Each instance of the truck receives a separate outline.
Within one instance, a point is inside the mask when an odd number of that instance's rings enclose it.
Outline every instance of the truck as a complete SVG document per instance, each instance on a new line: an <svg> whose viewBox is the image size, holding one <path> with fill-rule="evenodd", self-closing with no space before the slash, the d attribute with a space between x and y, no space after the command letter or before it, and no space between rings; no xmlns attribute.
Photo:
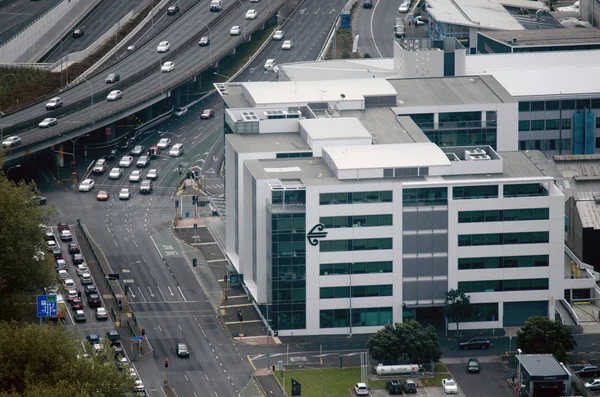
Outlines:
<svg viewBox="0 0 600 397"><path fill-rule="evenodd" d="M378 376L395 375L413 375L418 374L421 370L420 366L416 364L394 365L387 365L379 364L376 368L376 372Z"/></svg>

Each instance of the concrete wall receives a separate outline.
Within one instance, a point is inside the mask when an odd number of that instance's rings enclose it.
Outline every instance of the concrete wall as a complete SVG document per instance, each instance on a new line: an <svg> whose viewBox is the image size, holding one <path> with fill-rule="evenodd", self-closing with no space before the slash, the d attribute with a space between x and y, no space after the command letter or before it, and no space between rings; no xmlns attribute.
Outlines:
<svg viewBox="0 0 600 397"><path fill-rule="evenodd" d="M595 27L600 27L600 4L595 0L580 0L580 12L581 18L591 24Z"/></svg>
<svg viewBox="0 0 600 397"><path fill-rule="evenodd" d="M47 51L65 34L65 29L69 29L77 23L82 17L103 0L65 0L20 34L0 47L0 62L4 63L15 62L35 62Z"/></svg>

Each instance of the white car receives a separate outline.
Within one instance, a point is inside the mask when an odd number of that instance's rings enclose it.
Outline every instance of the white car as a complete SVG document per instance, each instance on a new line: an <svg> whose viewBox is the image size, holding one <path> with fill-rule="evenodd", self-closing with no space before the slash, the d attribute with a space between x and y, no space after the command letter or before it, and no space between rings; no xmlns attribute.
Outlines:
<svg viewBox="0 0 600 397"><path fill-rule="evenodd" d="M276 64L276 63L275 59L269 59L265 62L264 69L264 70L268 71L272 71L274 68Z"/></svg>
<svg viewBox="0 0 600 397"><path fill-rule="evenodd" d="M86 192L91 190L94 186L94 181L91 179L86 179L80 183L78 189L81 192Z"/></svg>
<svg viewBox="0 0 600 397"><path fill-rule="evenodd" d="M584 387L596 390L600 388L600 379L594 379L594 380L590 382L586 382L584 385Z"/></svg>
<svg viewBox="0 0 600 397"><path fill-rule="evenodd" d="M186 107L176 107L173 112L173 116L177 117L181 117L188 113L188 108Z"/></svg>
<svg viewBox="0 0 600 397"><path fill-rule="evenodd" d="M134 391L144 391L145 389L143 382L140 380L136 380L134 384Z"/></svg>
<svg viewBox="0 0 600 397"><path fill-rule="evenodd" d="M167 52L170 48L170 43L167 41L161 41L157 47L157 52L162 53Z"/></svg>
<svg viewBox="0 0 600 397"><path fill-rule="evenodd" d="M48 128L52 126L57 125L57 119L55 118L46 118L43 120L38 124L39 128Z"/></svg>
<svg viewBox="0 0 600 397"><path fill-rule="evenodd" d="M119 179L122 175L122 169L117 167L115 167L110 171L109 176L110 179Z"/></svg>
<svg viewBox="0 0 600 397"><path fill-rule="evenodd" d="M55 97L51 99L50 99L48 103L46 105L46 109L49 110L53 110L63 106L63 102L61 98L59 97Z"/></svg>
<svg viewBox="0 0 600 397"><path fill-rule="evenodd" d="M69 278L69 274L68 274L67 270L63 269L59 270L58 271L58 276L60 280L67 280Z"/></svg>
<svg viewBox="0 0 600 397"><path fill-rule="evenodd" d="M80 277L85 273L89 273L89 268L88 270L87 264L79 264L78 266L77 264L76 272L79 277Z"/></svg>
<svg viewBox="0 0 600 397"><path fill-rule="evenodd" d="M276 30L273 36L273 40L277 40L278 41L283 39L284 37L284 31L282 30Z"/></svg>
<svg viewBox="0 0 600 397"><path fill-rule="evenodd" d="M250 3L257 3L261 0L250 0Z"/></svg>
<svg viewBox="0 0 600 397"><path fill-rule="evenodd" d="M283 42L282 47L281 45L282 50L290 50L293 46L293 42L291 40L287 40Z"/></svg>
<svg viewBox="0 0 600 397"><path fill-rule="evenodd" d="M129 374L131 378L136 379L137 379L138 375L136 371L133 367L130 367L129 370Z"/></svg>
<svg viewBox="0 0 600 397"><path fill-rule="evenodd" d="M133 161L133 157L131 156L123 156L121 160L119 162L119 167L129 168L131 165Z"/></svg>
<svg viewBox="0 0 600 397"><path fill-rule="evenodd" d="M102 307L100 307L96 309L96 319L101 320L99 319L104 319L104 320L108 319L108 315L106 309Z"/></svg>
<svg viewBox="0 0 600 397"><path fill-rule="evenodd" d="M154 180L158 179L159 171L156 169L150 169L147 174L146 177L147 179Z"/></svg>
<svg viewBox="0 0 600 397"><path fill-rule="evenodd" d="M63 285L66 290L69 290L76 289L76 285L73 279L67 279L63 281Z"/></svg>
<svg viewBox="0 0 600 397"><path fill-rule="evenodd" d="M170 61L168 61L163 64L161 68L161 72L169 72L173 70L174 70L175 65L174 62Z"/></svg>
<svg viewBox="0 0 600 397"><path fill-rule="evenodd" d="M458 392L458 388L456 382L451 378L446 378L442 380L442 387L443 391L447 394L457 394Z"/></svg>
<svg viewBox="0 0 600 397"><path fill-rule="evenodd" d="M400 13L408 13L410 6L410 4L408 3L404 3L400 5L398 11Z"/></svg>
<svg viewBox="0 0 600 397"><path fill-rule="evenodd" d="M122 92L119 90L112 90L107 96L107 101L114 101L119 99L122 98Z"/></svg>
<svg viewBox="0 0 600 397"><path fill-rule="evenodd" d="M158 143L157 145L159 149L163 150L167 148L171 145L171 140L167 138L162 138Z"/></svg>
<svg viewBox="0 0 600 397"><path fill-rule="evenodd" d="M52 251L53 249L57 247L57 244L55 240L50 240L48 241L47 242L47 247L48 251Z"/></svg>
<svg viewBox="0 0 600 397"><path fill-rule="evenodd" d="M22 142L21 138L17 136L11 136L2 142L2 147L5 148L9 148L20 145Z"/></svg>
<svg viewBox="0 0 600 397"><path fill-rule="evenodd" d="M354 386L354 390L357 396L369 396L369 393L367 385L364 383L356 383Z"/></svg>
<svg viewBox="0 0 600 397"><path fill-rule="evenodd" d="M422 26L426 24L424 17L419 15L415 17L415 22L416 26Z"/></svg>
<svg viewBox="0 0 600 397"><path fill-rule="evenodd" d="M60 236L61 240L64 241L72 241L72 235L70 230L62 230Z"/></svg>
<svg viewBox="0 0 600 397"><path fill-rule="evenodd" d="M132 182L139 182L141 178L141 171L139 170L133 170L129 176L129 181Z"/></svg>
<svg viewBox="0 0 600 397"><path fill-rule="evenodd" d="M230 30L230 35L232 36L236 36L241 34L241 30L240 26L236 25L237 26L233 26Z"/></svg>
<svg viewBox="0 0 600 397"><path fill-rule="evenodd" d="M130 190L127 188L122 188L119 194L119 200L129 200L130 196Z"/></svg>
<svg viewBox="0 0 600 397"><path fill-rule="evenodd" d="M257 15L257 11L253 9L251 9L246 12L245 17L246 20L251 20L256 19Z"/></svg>

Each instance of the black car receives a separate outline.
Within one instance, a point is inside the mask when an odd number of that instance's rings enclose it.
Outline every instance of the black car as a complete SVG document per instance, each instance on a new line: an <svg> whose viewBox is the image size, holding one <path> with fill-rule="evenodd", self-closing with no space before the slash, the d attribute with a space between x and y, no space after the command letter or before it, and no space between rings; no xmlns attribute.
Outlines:
<svg viewBox="0 0 600 397"><path fill-rule="evenodd" d="M111 330L106 333L107 338L108 338L111 343L111 345L118 344L120 344L120 337L119 333L115 330Z"/></svg>
<svg viewBox="0 0 600 397"><path fill-rule="evenodd" d="M73 31L72 36L75 38L79 38L83 36L84 36L84 30L82 28L78 28Z"/></svg>
<svg viewBox="0 0 600 397"><path fill-rule="evenodd" d="M391 380L386 382L386 390L387 390L389 394L402 394L402 385L400 381L396 380Z"/></svg>
<svg viewBox="0 0 600 397"><path fill-rule="evenodd" d="M100 343L100 336L97 334L89 334L86 338L91 345Z"/></svg>
<svg viewBox="0 0 600 397"><path fill-rule="evenodd" d="M406 379L402 381L402 388L404 393L417 393L417 385L413 380L409 379Z"/></svg>
<svg viewBox="0 0 600 397"><path fill-rule="evenodd" d="M111 152L105 157L109 160L115 160L118 156L118 149L112 149Z"/></svg>
<svg viewBox="0 0 600 397"><path fill-rule="evenodd" d="M114 83L120 81L120 74L118 73L111 73L107 76L106 81L106 83Z"/></svg>
<svg viewBox="0 0 600 397"><path fill-rule="evenodd" d="M170 16L174 15L180 11L180 10L179 6L175 5L168 7L167 11L167 15L171 15Z"/></svg>
<svg viewBox="0 0 600 397"><path fill-rule="evenodd" d="M58 259L64 259L64 256L61 249L58 247L56 247L52 249L53 257L54 255L55 260Z"/></svg>
<svg viewBox="0 0 600 397"><path fill-rule="evenodd" d="M476 337L468 340L464 340L459 342L459 347L462 349L487 349L491 344L491 343L488 338L482 337Z"/></svg>
<svg viewBox="0 0 600 397"><path fill-rule="evenodd" d="M116 342L115 344L111 343L112 347L113 345L114 353L115 357L121 356L124 357L125 355L124 350L120 342Z"/></svg>
<svg viewBox="0 0 600 397"><path fill-rule="evenodd" d="M468 373L479 373L480 371L480 367L478 359L474 358L470 358L468 361L467 368Z"/></svg>
<svg viewBox="0 0 600 397"><path fill-rule="evenodd" d="M88 284L90 285L86 285L84 289L86 294L88 297L93 294L98 294L98 291L96 286L92 284Z"/></svg>
<svg viewBox="0 0 600 397"><path fill-rule="evenodd" d="M68 248L69 254L74 255L72 254L80 253L80 249L79 245L74 243L70 243L68 246Z"/></svg>
<svg viewBox="0 0 600 397"><path fill-rule="evenodd" d="M373 6L373 1L371 0L363 0L363 8L368 9L372 8Z"/></svg>
<svg viewBox="0 0 600 397"><path fill-rule="evenodd" d="M88 297L88 303L89 307L94 308L101 307L102 305L100 298L98 294L90 294Z"/></svg>
<svg viewBox="0 0 600 397"><path fill-rule="evenodd" d="M128 151L129 150L133 147L135 143L135 139L133 138L128 138L130 139L123 140L122 144L119 147L120 150Z"/></svg>
<svg viewBox="0 0 600 397"><path fill-rule="evenodd" d="M77 253L72 255L73 263L76 265L84 263L84 258L82 254L81 253Z"/></svg>

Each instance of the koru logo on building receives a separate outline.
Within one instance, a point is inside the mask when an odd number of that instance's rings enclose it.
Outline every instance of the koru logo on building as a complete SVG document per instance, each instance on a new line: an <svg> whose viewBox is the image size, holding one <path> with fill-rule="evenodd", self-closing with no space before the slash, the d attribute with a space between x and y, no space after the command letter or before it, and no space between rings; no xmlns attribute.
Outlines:
<svg viewBox="0 0 600 397"><path fill-rule="evenodd" d="M307 239L310 245L315 246L319 245L319 239L325 238L326 237L328 233L324 231L324 225L320 223L316 225L307 233Z"/></svg>

